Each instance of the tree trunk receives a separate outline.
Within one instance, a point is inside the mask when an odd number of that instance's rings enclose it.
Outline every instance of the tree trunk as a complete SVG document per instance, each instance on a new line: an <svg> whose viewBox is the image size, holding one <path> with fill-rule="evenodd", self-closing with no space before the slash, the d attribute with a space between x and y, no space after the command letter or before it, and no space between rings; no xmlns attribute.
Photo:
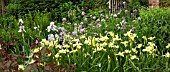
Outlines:
<svg viewBox="0 0 170 72"><path fill-rule="evenodd" d="M2 10L2 15L6 14L5 13L5 0L1 0Z"/></svg>

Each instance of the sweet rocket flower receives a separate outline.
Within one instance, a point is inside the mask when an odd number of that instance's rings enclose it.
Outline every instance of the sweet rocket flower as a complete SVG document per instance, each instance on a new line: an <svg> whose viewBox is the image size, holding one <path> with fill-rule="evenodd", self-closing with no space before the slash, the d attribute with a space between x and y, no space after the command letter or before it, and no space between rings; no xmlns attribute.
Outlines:
<svg viewBox="0 0 170 72"><path fill-rule="evenodd" d="M75 23L74 25L76 28L77 24L77 23Z"/></svg>
<svg viewBox="0 0 170 72"><path fill-rule="evenodd" d="M81 30L82 26L83 25L79 25L78 29L79 27Z"/></svg>
<svg viewBox="0 0 170 72"><path fill-rule="evenodd" d="M120 23L121 25L125 23L125 20L122 20Z"/></svg>
<svg viewBox="0 0 170 72"><path fill-rule="evenodd" d="M96 18L94 15L93 17L94 21Z"/></svg>
<svg viewBox="0 0 170 72"><path fill-rule="evenodd" d="M133 11L133 12L137 12L137 11L136 7Z"/></svg>
<svg viewBox="0 0 170 72"><path fill-rule="evenodd" d="M92 25L92 29L95 29L97 27L93 26Z"/></svg>
<svg viewBox="0 0 170 72"><path fill-rule="evenodd" d="M87 21L89 19L85 18L84 17L84 21Z"/></svg>
<svg viewBox="0 0 170 72"><path fill-rule="evenodd" d="M96 28L100 28L102 25L101 24L97 24L96 27Z"/></svg>
<svg viewBox="0 0 170 72"><path fill-rule="evenodd" d="M92 15L89 16L92 17Z"/></svg>
<svg viewBox="0 0 170 72"><path fill-rule="evenodd" d="M17 32L26 32L24 26L23 25L19 27L19 31Z"/></svg>
<svg viewBox="0 0 170 72"><path fill-rule="evenodd" d="M37 37L35 43L38 44L39 42L39 41Z"/></svg>
<svg viewBox="0 0 170 72"><path fill-rule="evenodd" d="M85 23L81 22L80 22L81 25Z"/></svg>
<svg viewBox="0 0 170 72"><path fill-rule="evenodd" d="M88 26L92 26L92 24L88 24Z"/></svg>
<svg viewBox="0 0 170 72"><path fill-rule="evenodd" d="M96 21L100 22L100 18L99 17Z"/></svg>
<svg viewBox="0 0 170 72"><path fill-rule="evenodd" d="M23 23L23 20L21 19L19 19L19 23Z"/></svg>
<svg viewBox="0 0 170 72"><path fill-rule="evenodd" d="M136 28L137 27L132 27L131 32L134 33L134 32Z"/></svg>
<svg viewBox="0 0 170 72"><path fill-rule="evenodd" d="M80 32L83 33L85 32L85 29L80 29Z"/></svg>
<svg viewBox="0 0 170 72"><path fill-rule="evenodd" d="M124 26L119 29L121 30L125 30L127 28Z"/></svg>
<svg viewBox="0 0 170 72"><path fill-rule="evenodd" d="M108 19L110 17L107 16L104 18Z"/></svg>
<svg viewBox="0 0 170 72"><path fill-rule="evenodd" d="M138 20L141 20L140 16L139 18L138 16Z"/></svg>
<svg viewBox="0 0 170 72"><path fill-rule="evenodd" d="M63 36L64 33L62 32L60 32L60 36Z"/></svg>
<svg viewBox="0 0 170 72"><path fill-rule="evenodd" d="M77 36L77 31L75 31L73 32L72 33L73 36Z"/></svg>
<svg viewBox="0 0 170 72"><path fill-rule="evenodd" d="M58 27L58 30L62 30L62 27Z"/></svg>
<svg viewBox="0 0 170 72"><path fill-rule="evenodd" d="M82 13L81 11L81 15L85 15L85 14L84 10Z"/></svg>
<svg viewBox="0 0 170 72"><path fill-rule="evenodd" d="M62 21L65 22L66 20L66 18L63 18Z"/></svg>

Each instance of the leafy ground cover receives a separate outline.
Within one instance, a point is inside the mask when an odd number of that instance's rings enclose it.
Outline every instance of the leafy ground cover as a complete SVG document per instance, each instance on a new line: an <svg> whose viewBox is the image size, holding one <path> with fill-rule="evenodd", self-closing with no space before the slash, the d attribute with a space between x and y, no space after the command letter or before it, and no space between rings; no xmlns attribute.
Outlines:
<svg viewBox="0 0 170 72"><path fill-rule="evenodd" d="M4 16L4 25L1 25L0 40L0 67L1 71L9 72L13 71L20 72L24 71L42 72L49 72L57 71L66 72L130 72L137 72L135 71L144 72L154 72L158 72L163 71L168 72L170 67L169 62L169 57L170 55L169 50L170 46L169 35L170 35L169 30L170 25L169 16L169 12L170 12L168 8L155 8L151 9L145 8L135 8L131 11L123 7L125 6L121 4L120 9L117 13L110 13L106 11L88 11L90 12L81 11L71 12L70 15L72 19L62 17L61 22L57 21L50 21L48 13L35 12L34 14L30 13L26 14L18 19L12 16L5 18Z"/></svg>

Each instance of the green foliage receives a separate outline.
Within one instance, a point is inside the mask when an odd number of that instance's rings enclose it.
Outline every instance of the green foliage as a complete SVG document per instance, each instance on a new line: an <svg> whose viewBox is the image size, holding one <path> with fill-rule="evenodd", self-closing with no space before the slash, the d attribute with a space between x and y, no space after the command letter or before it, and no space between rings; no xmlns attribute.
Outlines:
<svg viewBox="0 0 170 72"><path fill-rule="evenodd" d="M141 6L143 6L148 7L148 3L149 5L148 0L131 0L133 1L128 4L130 7L139 8Z"/></svg>
<svg viewBox="0 0 170 72"><path fill-rule="evenodd" d="M138 28L139 26L138 30L141 34L153 36L156 36L156 38L160 39L157 41L160 46L162 46L161 44L169 43L170 42L169 38L170 38L169 34L170 36L170 32L168 31L170 27L170 19L169 21L170 15L169 16L170 12L170 9L166 8L152 8L154 9L140 10L140 15L142 19L141 23L140 21Z"/></svg>
<svg viewBox="0 0 170 72"><path fill-rule="evenodd" d="M170 7L170 1L168 0L160 0L160 4L158 4L162 7Z"/></svg>
<svg viewBox="0 0 170 72"><path fill-rule="evenodd" d="M85 10L94 9L105 8L108 6L106 5L105 5L107 1L105 0L94 0L80 1L70 0L72 1L66 0L52 0L48 1L50 0L44 1L40 0L36 1L38 0L25 1L27 0L11 0L11 4L10 2L6 7L6 14L10 15L14 15L18 20L18 15L21 15L22 16L31 12L33 15L34 11L39 11L43 13L49 13L50 20L54 20L61 21L61 20L63 17L70 18L70 19L72 22L71 18L72 19L69 15L69 11L76 10L75 14L76 12L77 14L77 10L80 14L80 12L78 11L82 10L87 11ZM73 19L75 19L74 17Z"/></svg>
<svg viewBox="0 0 170 72"><path fill-rule="evenodd" d="M101 2L106 0L89 0L83 1L79 3L72 1L67 2L66 0L44 1L39 0L39 1L32 0L28 1L22 0L13 0L12 3L7 6L7 14L0 17L0 40L3 36L3 38L0 42L0 60L3 62L2 58L7 60L3 64L0 62L0 67L4 64L8 66L2 66L4 71L10 65L14 65L12 63L7 61L16 61L15 70L18 71L18 65L26 66L24 72L37 71L66 71L71 72L75 71L78 72L82 71L87 72L143 72L153 72L162 71L169 72L170 65L169 60L170 55L168 52L170 45L166 45L170 42L169 37L170 33L169 31L170 25L169 17L170 9L166 8L158 8L150 9L144 8L139 11L140 13L141 20L136 18L136 16L131 16L131 11L127 9L126 13L123 8L117 13L113 14L109 14L106 10L104 6L99 8L100 4L106 4ZM17 19L23 19L24 24L26 32L18 32L20 26ZM47 32L47 28L50 24L50 22L54 22L54 27L56 26L57 31ZM59 34L53 41L44 40L47 39L49 34ZM130 5L138 8L141 4L136 0L136 3L130 3ZM13 59L13 55L17 56L21 54L23 58L17 58L19 57ZM65 17L68 20L61 22L61 19ZM87 14L81 15L82 10ZM71 34L76 30L77 35ZM85 30L85 32L80 32L81 28ZM134 14L138 13L139 8ZM1 55L5 52L6 55ZM92 18L96 16L96 19ZM81 21L84 24L80 24ZM141 44L141 47L137 46ZM83 19L87 18L87 20ZM36 42L38 39L38 43ZM131 10L134 11L134 9Z"/></svg>

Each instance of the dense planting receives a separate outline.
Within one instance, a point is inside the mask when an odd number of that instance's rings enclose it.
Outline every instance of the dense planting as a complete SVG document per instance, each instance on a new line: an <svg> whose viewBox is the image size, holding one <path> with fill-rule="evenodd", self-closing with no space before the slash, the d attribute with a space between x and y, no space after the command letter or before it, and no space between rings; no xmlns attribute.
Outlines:
<svg viewBox="0 0 170 72"><path fill-rule="evenodd" d="M20 72L24 71L43 72L53 71L70 72L107 72L138 72L152 71L156 72L163 71L167 72L170 70L169 59L170 55L169 50L170 46L169 35L170 35L169 30L169 8L155 8L151 9L143 8L138 8L126 9L124 4L127 3L123 2L118 11L114 13L109 13L109 11L103 10L88 10L87 12L84 10L78 10L80 11L70 9L68 17L61 16L60 21L51 18L50 13L45 13L37 11L26 14L17 18L14 16L2 17L0 28L0 71L10 72L14 71L18 71Z"/></svg>

